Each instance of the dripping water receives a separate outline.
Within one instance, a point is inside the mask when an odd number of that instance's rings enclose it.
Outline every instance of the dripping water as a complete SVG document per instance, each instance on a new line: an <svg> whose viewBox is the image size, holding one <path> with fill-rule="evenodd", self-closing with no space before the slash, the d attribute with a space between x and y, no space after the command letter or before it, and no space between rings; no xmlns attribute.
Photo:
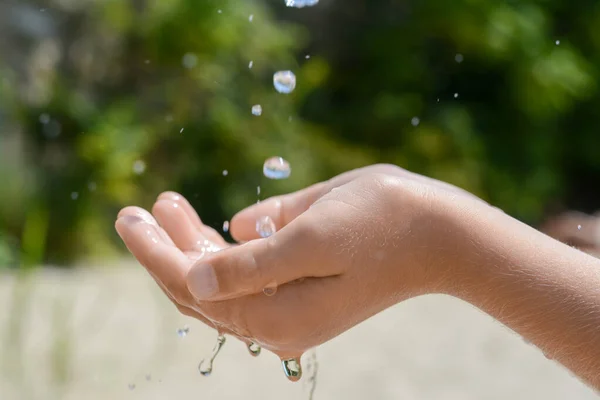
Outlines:
<svg viewBox="0 0 600 400"><path fill-rule="evenodd" d="M261 348L259 345L253 342L252 341L249 345L248 343L248 350L252 356L257 357L260 355L262 349Z"/></svg>
<svg viewBox="0 0 600 400"><path fill-rule="evenodd" d="M308 400L313 400L317 384L317 378L319 365L317 355L317 349L315 348L311 350L310 349L308 357L306 372L308 378L306 382L308 390Z"/></svg>
<svg viewBox="0 0 600 400"><path fill-rule="evenodd" d="M218 334L217 342L214 347L211 354L210 358L204 359L199 363L198 368L200 374L206 377L210 376L213 370L213 366L215 358L217 357L225 343L226 339L224 335Z"/></svg>
<svg viewBox="0 0 600 400"><path fill-rule="evenodd" d="M302 376L302 370L300 360L297 358L291 358L293 359L282 360L282 364L284 372L286 376L290 381L295 382L299 381Z"/></svg>

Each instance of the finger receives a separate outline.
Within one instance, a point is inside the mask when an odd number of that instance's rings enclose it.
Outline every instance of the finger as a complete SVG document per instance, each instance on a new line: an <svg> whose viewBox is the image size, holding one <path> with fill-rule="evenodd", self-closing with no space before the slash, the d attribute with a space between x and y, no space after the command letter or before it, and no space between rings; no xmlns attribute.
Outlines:
<svg viewBox="0 0 600 400"><path fill-rule="evenodd" d="M157 227L144 221L139 216L125 215L118 219L115 225L117 231L129 250L146 269L161 282L171 295L177 300L179 304L186 305L192 300L186 287L185 278L191 265L190 260L175 246L162 240L158 231Z"/></svg>
<svg viewBox="0 0 600 400"><path fill-rule="evenodd" d="M179 204L170 200L158 200L153 207L153 212L159 222L172 239L176 246L183 251L187 253L197 253L200 258L207 252L217 251L223 248L208 240L192 223L187 214Z"/></svg>
<svg viewBox="0 0 600 400"><path fill-rule="evenodd" d="M209 240L221 245L227 244L222 237L215 229L204 224L203 223L195 210L187 200L180 194L173 192L165 192L158 196L158 200L170 200L179 204L188 217L192 225L204 235Z"/></svg>
<svg viewBox="0 0 600 400"><path fill-rule="evenodd" d="M309 187L294 193L270 198L262 202L249 207L234 216L231 222L231 234L237 241L242 242L260 238L259 234L256 227L257 220L262 217L270 217L278 230L282 229L310 207L314 202L328 191L328 185L323 182Z"/></svg>
<svg viewBox="0 0 600 400"><path fill-rule="evenodd" d="M162 240L167 244L174 245L173 241L171 239L167 233L160 227L158 223L152 215L147 211L139 207L132 206L122 209L119 213L117 219L122 217L127 216L139 217L143 221L151 225L155 226Z"/></svg>
<svg viewBox="0 0 600 400"><path fill-rule="evenodd" d="M309 214L305 214L268 239L256 240L215 254L195 264L190 270L187 276L188 289L198 301L216 301L235 298L251 294L262 293L265 288L276 287L302 278L331 276L341 274L345 267L342 263L330 262L328 255L329 251L324 244L326 241L320 239L319 224Z"/></svg>

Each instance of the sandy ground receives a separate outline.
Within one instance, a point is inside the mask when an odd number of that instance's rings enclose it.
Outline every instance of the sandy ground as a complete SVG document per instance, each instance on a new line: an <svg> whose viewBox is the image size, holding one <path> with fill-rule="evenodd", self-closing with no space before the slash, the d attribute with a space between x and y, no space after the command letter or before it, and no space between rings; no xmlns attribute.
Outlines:
<svg viewBox="0 0 600 400"><path fill-rule="evenodd" d="M141 269L131 266L70 272L47 270L27 284L16 285L14 277L0 274L0 400L22 399L115 400L190 398L199 399L291 400L308 398L306 384L290 384L284 377L276 356L266 353L256 359L249 356L242 344L231 339L216 362L214 374L208 379L199 375L196 368L200 359L211 351L216 334L198 322L179 315ZM362 400L367 399L462 399L596 399L597 395L558 365L546 359L540 351L524 342L515 334L471 306L443 296L429 296L404 303L381 314L318 349L320 369L315 400L334 399ZM190 332L186 338L179 338L175 330L189 324Z"/></svg>

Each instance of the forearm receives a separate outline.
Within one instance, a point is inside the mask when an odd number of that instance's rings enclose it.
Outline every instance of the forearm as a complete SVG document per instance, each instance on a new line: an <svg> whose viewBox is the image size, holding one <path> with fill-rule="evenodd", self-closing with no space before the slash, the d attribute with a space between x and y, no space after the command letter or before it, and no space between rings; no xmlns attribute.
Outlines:
<svg viewBox="0 0 600 400"><path fill-rule="evenodd" d="M596 388L600 390L600 261L553 239L513 219L493 210L481 210L483 215L479 214L464 216L463 223L467 246L458 277L450 292L488 313L539 347L547 356L561 363Z"/></svg>

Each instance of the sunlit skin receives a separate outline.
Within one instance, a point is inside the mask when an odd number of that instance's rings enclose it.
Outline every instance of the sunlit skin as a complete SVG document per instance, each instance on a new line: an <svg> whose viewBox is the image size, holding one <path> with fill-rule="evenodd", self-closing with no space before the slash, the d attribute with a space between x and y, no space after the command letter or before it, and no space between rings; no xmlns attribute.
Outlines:
<svg viewBox="0 0 600 400"><path fill-rule="evenodd" d="M270 199L241 211L231 222L231 234L241 245L230 245L213 229L203 224L188 202L179 195L171 192L160 195L151 213L136 207L127 207L119 213L116 228L130 250L145 267L181 312L248 342L254 341L285 359L298 357L307 350L331 339L394 304L415 296L436 293L447 294L471 303L501 321L596 388L600 388L600 261L525 225L463 190L389 165L377 165L346 173L298 192ZM271 216L279 231L268 239L260 239L256 229L256 219L263 216ZM278 285L275 296L265 296L263 288ZM216 252L201 252L207 246L224 250Z"/></svg>

